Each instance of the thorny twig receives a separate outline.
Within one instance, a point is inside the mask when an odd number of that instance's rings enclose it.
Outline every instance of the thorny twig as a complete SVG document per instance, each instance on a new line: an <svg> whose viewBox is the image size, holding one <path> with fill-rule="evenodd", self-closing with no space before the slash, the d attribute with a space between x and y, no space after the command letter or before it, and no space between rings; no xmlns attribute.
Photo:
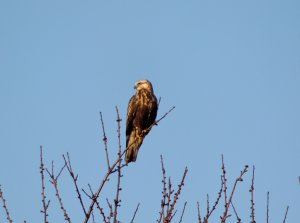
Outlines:
<svg viewBox="0 0 300 223"><path fill-rule="evenodd" d="M44 223L48 223L47 218L48 215L47 212L50 202L50 200L49 200L46 202L45 190L44 169L45 171L44 166L43 159L42 146L40 146L40 172L41 176L42 190L41 194L42 198L43 211L42 209L41 212L42 213L44 214Z"/></svg>
<svg viewBox="0 0 300 223"><path fill-rule="evenodd" d="M55 189L57 198L59 202L60 206L62 210L66 221L70 223L71 223L71 220L67 213L66 209L64 207L61 197L59 193L58 186L57 182L59 177L66 166L66 164L64 164L64 165L61 169L57 176L54 175L54 163L52 160L52 169L51 173L47 168L46 170L49 175L50 179L50 181L53 185Z"/></svg>
<svg viewBox="0 0 300 223"><path fill-rule="evenodd" d="M2 205L5 211L8 222L11 223L13 222L11 218L7 207L5 198L3 197L3 193L1 189L1 184L0 187L0 198L2 202Z"/></svg>

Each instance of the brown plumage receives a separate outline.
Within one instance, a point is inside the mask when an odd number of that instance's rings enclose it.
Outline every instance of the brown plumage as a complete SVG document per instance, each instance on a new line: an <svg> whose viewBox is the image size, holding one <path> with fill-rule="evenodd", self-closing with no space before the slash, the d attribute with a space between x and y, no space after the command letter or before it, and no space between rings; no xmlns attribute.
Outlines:
<svg viewBox="0 0 300 223"><path fill-rule="evenodd" d="M149 128L155 121L158 109L157 100L154 94L151 82L147 80L140 80L135 83L134 88L137 90L135 95L132 96L128 104L127 116L126 125L126 148L129 146L128 150L126 152L126 163L135 162L137 158L138 151L143 141L144 137L148 134L150 130Z"/></svg>

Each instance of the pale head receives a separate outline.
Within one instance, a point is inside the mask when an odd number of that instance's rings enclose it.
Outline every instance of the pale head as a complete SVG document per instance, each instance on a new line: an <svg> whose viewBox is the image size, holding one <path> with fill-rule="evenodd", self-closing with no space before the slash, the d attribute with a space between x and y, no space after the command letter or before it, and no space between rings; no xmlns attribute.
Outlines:
<svg viewBox="0 0 300 223"><path fill-rule="evenodd" d="M149 90L147 91L153 92L153 88L151 82L147 80L139 80L134 84L134 88L138 90L137 91L141 90L142 89Z"/></svg>

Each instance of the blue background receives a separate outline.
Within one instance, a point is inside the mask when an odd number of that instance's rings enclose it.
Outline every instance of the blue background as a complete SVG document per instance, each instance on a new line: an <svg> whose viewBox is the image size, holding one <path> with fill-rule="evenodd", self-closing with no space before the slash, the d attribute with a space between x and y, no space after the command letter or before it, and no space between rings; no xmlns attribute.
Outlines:
<svg viewBox="0 0 300 223"><path fill-rule="evenodd" d="M99 112L103 112L111 160L116 156L117 148L116 116L115 105L119 108L122 119L122 147L125 145L125 120L128 100L134 93L133 84L139 79L149 79L154 87L155 94L162 99L158 114L159 117L175 104L176 109L147 135L139 154L137 162L124 169L122 181L120 220L125 223L130 221L137 203L142 202L135 222L156 222L160 208L161 190L160 153L164 156L167 175L171 175L174 188L180 180L185 166L190 169L177 207L181 211L184 201L188 201L184 222L197 222L196 201L200 202L202 217L205 213L206 193L210 195L212 205L220 186L221 154L224 154L228 177L229 190L245 164L250 165L250 170L238 187L233 201L242 220L249 221L250 211L250 200L251 166L256 165L254 196L257 222L264 222L266 218L266 193L270 190L270 220L279 222L283 219L286 206L290 205L288 222L299 222L300 188L298 177L300 173L300 104L300 2L295 0L213 1L200 0L180 1L38 1L23 1L0 1L0 8L0 158L0 181L14 222L42 222L39 165L39 146L44 145L45 165L49 168L53 159L57 170L64 164L61 155L69 151L74 169L79 175L79 186L85 188L89 182L95 190L106 170L105 156L102 141ZM84 217L68 174L64 172L58 182L65 206L73 222L81 222ZM50 199L49 222L64 222L51 184L46 181L47 194ZM112 178L101 195L114 199L115 184ZM216 222L222 213L223 198L219 208L211 219ZM5 212L0 208L0 222L5 221ZM233 215L228 221L236 222Z"/></svg>

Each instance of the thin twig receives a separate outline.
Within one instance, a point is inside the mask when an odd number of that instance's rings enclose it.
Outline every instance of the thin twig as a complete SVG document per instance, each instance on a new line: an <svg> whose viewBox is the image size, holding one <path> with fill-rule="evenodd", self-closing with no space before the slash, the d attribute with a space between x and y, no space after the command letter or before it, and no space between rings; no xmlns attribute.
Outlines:
<svg viewBox="0 0 300 223"><path fill-rule="evenodd" d="M249 190L251 194L251 198L250 203L251 201L251 208L250 206L251 212L251 216L250 214L251 219L250 223L255 223L255 214L254 203L255 205L254 200L254 182L255 174L254 176L255 172L255 166L253 165L252 179L251 184L250 190Z"/></svg>
<svg viewBox="0 0 300 223"><path fill-rule="evenodd" d="M177 211L177 208L171 216L168 222L171 222L175 215L176 215Z"/></svg>
<svg viewBox="0 0 300 223"><path fill-rule="evenodd" d="M167 203L164 205L168 207L167 208L166 213L168 213L170 209L171 201L171 197L174 191L172 188L171 177L169 177L168 180L168 188L167 199ZM163 223L164 221L166 219L163 219Z"/></svg>
<svg viewBox="0 0 300 223"><path fill-rule="evenodd" d="M101 191L102 191L102 187L103 189L105 183L108 179L108 178L117 164L118 164L120 158L118 158L111 166L107 173L105 175L96 193L95 193L88 210L86 217L84 221L84 223L87 223L90 217L90 215L93 209L93 207L96 202L97 198L98 198ZM127 150L124 150L121 155L122 157L126 151Z"/></svg>
<svg viewBox="0 0 300 223"><path fill-rule="evenodd" d="M285 214L283 221L283 223L287 222L286 221L289 208L289 206L287 206Z"/></svg>
<svg viewBox="0 0 300 223"><path fill-rule="evenodd" d="M77 195L77 197L79 200L83 211L85 216L87 215L85 207L83 203L82 197L77 184L78 176L77 174L75 177L75 173L73 171L71 164L69 153L67 153L67 160L64 154L63 157L63 158L65 162L65 166L66 166L69 173L73 181Z"/></svg>
<svg viewBox="0 0 300 223"><path fill-rule="evenodd" d="M120 184L121 180L121 164L122 160L121 155L121 137L120 128L121 130L120 124L121 120L119 114L118 108L116 106L117 120L116 119L118 127L117 129L118 135L118 156L119 158L117 170L118 170L117 173L118 171L117 183L116 196L114 200L114 223L117 223L117 210L120 205L119 203L120 203L119 197L119 193L121 190Z"/></svg>
<svg viewBox="0 0 300 223"><path fill-rule="evenodd" d="M206 204L207 202L207 209L206 207L207 212L206 216L208 216L210 211L209 198L209 194L207 194L206 199L207 197L206 202L207 200ZM207 219L207 218L206 217L206 219Z"/></svg>
<svg viewBox="0 0 300 223"><path fill-rule="evenodd" d="M161 100L161 97L159 97L158 104L158 108L159 108Z"/></svg>
<svg viewBox="0 0 300 223"><path fill-rule="evenodd" d="M269 223L269 190L267 193L267 207L266 218L266 222Z"/></svg>
<svg viewBox="0 0 300 223"><path fill-rule="evenodd" d="M184 171L183 176L176 192L174 195L172 205L171 203L170 209L166 215L166 223L169 223L171 219L173 210L181 192L181 190L184 185L184 181L188 171L187 166Z"/></svg>
<svg viewBox="0 0 300 223"><path fill-rule="evenodd" d="M106 221L106 217L104 211L103 213L103 208L101 208L99 203L97 199L96 201L96 206L99 211L100 211L100 215L102 216L103 220L104 223L108 223L110 222ZM88 184L88 185L91 195L89 195L83 188L82 190L86 196L92 200L94 196L94 193L92 189L90 184Z"/></svg>
<svg viewBox="0 0 300 223"><path fill-rule="evenodd" d="M227 182L226 173L224 161L223 155L223 153L221 157L222 159L222 179L224 187L223 186L224 198L224 205L226 208L227 202Z"/></svg>
<svg viewBox="0 0 300 223"><path fill-rule="evenodd" d="M56 196L59 202L60 206L60 207L62 210L66 221L70 223L71 223L71 220L68 214L67 213L66 209L64 207L61 196L60 196L58 188L58 184L57 182L59 177L66 166L66 164L62 167L57 176L54 175L54 163L52 160L52 169L51 173L47 168L46 170L49 175L50 179L50 181L54 187L56 192Z"/></svg>
<svg viewBox="0 0 300 223"><path fill-rule="evenodd" d="M235 207L233 204L232 200L231 203L231 205L234 211L235 215L237 219L237 223L240 223L241 222L241 218L239 217Z"/></svg>
<svg viewBox="0 0 300 223"><path fill-rule="evenodd" d="M200 212L200 206L198 201L197 203L197 218L198 216L197 220L198 218L198 223L202 223Z"/></svg>
<svg viewBox="0 0 300 223"><path fill-rule="evenodd" d="M113 216L113 210L112 206L109 201L110 200L106 199L108 207L109 207L110 211L110 213L108 218L108 222L110 222L110 220Z"/></svg>
<svg viewBox="0 0 300 223"><path fill-rule="evenodd" d="M230 216L227 215L230 204L236 188L237 183L244 180L242 179L243 175L248 171L248 165L246 165L243 170L244 171L241 171L239 176L235 181L234 185L229 198L226 204L225 205L225 209L223 215L222 217L221 215L221 223L225 223L226 219Z"/></svg>
<svg viewBox="0 0 300 223"><path fill-rule="evenodd" d="M92 217L93 223L95 223L95 219L93 211L92 212Z"/></svg>
<svg viewBox="0 0 300 223"><path fill-rule="evenodd" d="M162 176L162 181L163 187L162 192L161 209L160 216L158 220L157 221L158 223L162 221L164 221L164 216L166 201L167 194L166 183L166 179L165 172L166 172L164 167L163 158L161 154L160 156L161 160Z"/></svg>
<svg viewBox="0 0 300 223"><path fill-rule="evenodd" d="M102 116L102 112L100 112L100 116L102 129L103 135L103 141L105 149L106 159L108 170L110 167L108 152L107 143L107 139L105 131L103 118Z"/></svg>
<svg viewBox="0 0 300 223"><path fill-rule="evenodd" d="M220 199L221 199L223 188L224 183L223 185L222 175L221 177L221 184L220 191L219 189L218 195L214 204L211 210L209 210L209 202L208 205L208 210L207 210L208 212L205 218L205 219L209 220L208 219L216 208L218 204ZM208 200L208 197L207 198Z"/></svg>
<svg viewBox="0 0 300 223"><path fill-rule="evenodd" d="M170 109L168 110L170 111L168 111L160 118L154 122L151 126L146 129L142 131L142 136L147 134L152 128L155 124L156 125L163 119L171 112L175 109L175 106L174 106ZM129 144L128 148L130 146Z"/></svg>
<svg viewBox="0 0 300 223"><path fill-rule="evenodd" d="M184 205L181 216L179 222L180 223L182 222L183 217L187 203L186 201L184 204Z"/></svg>
<svg viewBox="0 0 300 223"><path fill-rule="evenodd" d="M6 200L3 196L3 193L1 189L1 184L0 187L0 196L2 203L2 205L5 211L6 215L6 217L9 223L12 223L13 222L11 218L6 204Z"/></svg>
<svg viewBox="0 0 300 223"><path fill-rule="evenodd" d="M44 169L45 171L44 166L43 159L42 146L40 146L40 170L42 186L42 193L41 191L42 200L43 210L41 210L41 214L42 212L44 215L44 223L48 223L47 219L48 213L47 215L47 210L49 206L50 202L50 200L49 199L46 203L45 189L44 176Z"/></svg>
<svg viewBox="0 0 300 223"><path fill-rule="evenodd" d="M130 223L134 223L134 220L137 212L140 205L140 204L139 202L136 208L133 216L130 222Z"/></svg>

